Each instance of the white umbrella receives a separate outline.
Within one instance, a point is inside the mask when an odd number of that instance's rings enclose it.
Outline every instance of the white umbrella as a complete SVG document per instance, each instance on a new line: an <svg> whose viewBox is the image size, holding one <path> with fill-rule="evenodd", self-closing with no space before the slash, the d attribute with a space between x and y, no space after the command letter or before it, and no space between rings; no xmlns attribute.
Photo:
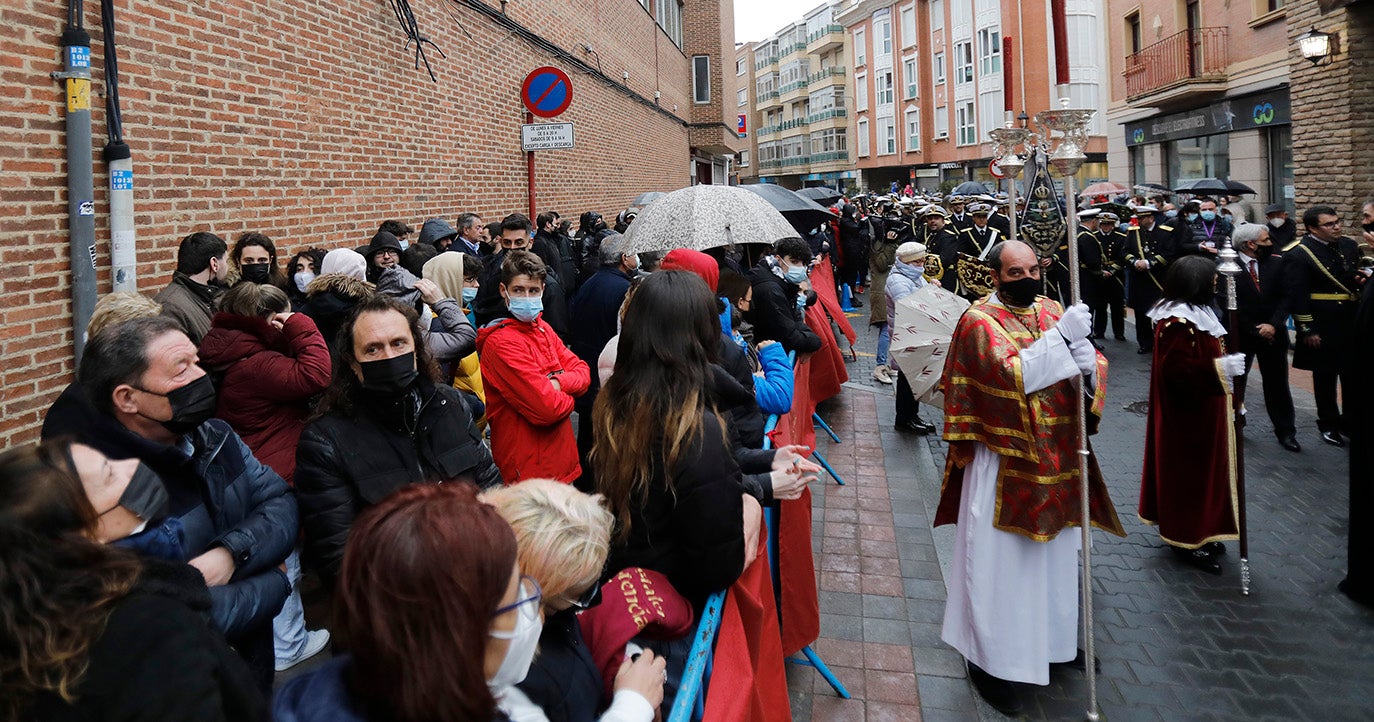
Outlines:
<svg viewBox="0 0 1374 722"><path fill-rule="evenodd" d="M654 201L642 210L624 235L625 254L686 248L700 250L737 244L754 243L772 244L781 239L798 237L798 233L777 210L757 194L738 187L703 184L673 191Z"/></svg>
<svg viewBox="0 0 1374 722"><path fill-rule="evenodd" d="M954 331L959 319L970 304L964 299L944 289L937 284L929 284L901 299L897 304L891 340L891 357L905 376L917 400L942 408L943 398L938 387Z"/></svg>

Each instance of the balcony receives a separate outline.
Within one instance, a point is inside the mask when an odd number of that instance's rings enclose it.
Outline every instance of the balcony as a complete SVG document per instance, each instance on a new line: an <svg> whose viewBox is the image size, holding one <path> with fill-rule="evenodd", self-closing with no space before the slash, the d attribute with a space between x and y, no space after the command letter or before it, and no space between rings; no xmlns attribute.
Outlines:
<svg viewBox="0 0 1374 722"><path fill-rule="evenodd" d="M785 103L794 100L796 100L806 95L809 81L805 78L797 80L781 85L778 90L781 101Z"/></svg>
<svg viewBox="0 0 1374 722"><path fill-rule="evenodd" d="M793 118L795 119L785 121L762 127L757 130L757 135L762 136L769 135L789 130L807 127L811 121L807 118Z"/></svg>
<svg viewBox="0 0 1374 722"><path fill-rule="evenodd" d="M1228 65L1227 42L1227 27L1206 27L1181 31L1128 56L1124 73L1129 104L1148 99L1148 105L1167 106L1198 100L1200 96L1213 95L1225 91Z"/></svg>
<svg viewBox="0 0 1374 722"><path fill-rule="evenodd" d="M760 71L768 67L776 64L778 60L777 56L771 55L758 57L754 67L755 71Z"/></svg>
<svg viewBox="0 0 1374 722"><path fill-rule="evenodd" d="M819 54L841 47L844 42L844 25L830 24L819 30L808 35L806 47L808 53Z"/></svg>
<svg viewBox="0 0 1374 722"><path fill-rule="evenodd" d="M833 66L829 68L824 69L810 75L807 80L812 91L821 87L844 82L841 80L836 80L845 76L845 67Z"/></svg>
<svg viewBox="0 0 1374 722"><path fill-rule="evenodd" d="M778 91L774 90L763 93L757 93L755 109L762 111L763 109L781 105Z"/></svg>
<svg viewBox="0 0 1374 722"><path fill-rule="evenodd" d="M810 114L807 118L808 123L821 123L833 119L843 119L847 117L847 110L843 108L834 108Z"/></svg>
<svg viewBox="0 0 1374 722"><path fill-rule="evenodd" d="M811 164L815 165L832 162L838 162L847 163L849 159L848 151L844 150L836 151L813 153L810 155Z"/></svg>

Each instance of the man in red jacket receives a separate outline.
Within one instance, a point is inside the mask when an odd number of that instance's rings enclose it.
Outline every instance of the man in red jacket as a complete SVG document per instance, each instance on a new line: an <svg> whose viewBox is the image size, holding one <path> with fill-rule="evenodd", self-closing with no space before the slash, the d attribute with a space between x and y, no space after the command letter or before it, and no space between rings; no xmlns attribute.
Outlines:
<svg viewBox="0 0 1374 722"><path fill-rule="evenodd" d="M546 268L538 256L526 250L509 251L501 266L500 295L513 317L495 320L480 330L477 343L482 369L494 460L508 484L531 478L549 478L571 484L581 473L574 433L569 418L574 408L574 398L586 392L590 382L589 366L568 349L541 316Z"/></svg>

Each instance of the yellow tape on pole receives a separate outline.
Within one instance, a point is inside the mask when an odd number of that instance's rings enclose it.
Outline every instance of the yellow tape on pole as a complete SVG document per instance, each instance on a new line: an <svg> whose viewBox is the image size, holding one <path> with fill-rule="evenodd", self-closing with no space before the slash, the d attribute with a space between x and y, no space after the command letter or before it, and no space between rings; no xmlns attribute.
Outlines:
<svg viewBox="0 0 1374 722"><path fill-rule="evenodd" d="M83 78L67 78L67 109L68 113L90 109L90 80Z"/></svg>

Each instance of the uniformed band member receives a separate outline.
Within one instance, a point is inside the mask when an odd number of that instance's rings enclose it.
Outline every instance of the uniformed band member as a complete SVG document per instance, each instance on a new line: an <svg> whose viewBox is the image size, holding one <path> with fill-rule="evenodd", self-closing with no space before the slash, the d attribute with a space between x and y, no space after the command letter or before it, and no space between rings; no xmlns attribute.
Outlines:
<svg viewBox="0 0 1374 722"><path fill-rule="evenodd" d="M965 212L967 200L964 196L958 195L951 195L948 200L949 215L947 223L955 234L962 234L963 231L971 226L973 222L971 216Z"/></svg>
<svg viewBox="0 0 1374 722"><path fill-rule="evenodd" d="M935 204L926 209L923 217L925 224L924 232L918 240L925 245L931 254L940 257L941 270L938 280L945 289L955 293L959 293L957 271L958 255L960 251L967 253L968 249L957 235L947 227L948 211Z"/></svg>
<svg viewBox="0 0 1374 722"><path fill-rule="evenodd" d="M1053 256L1041 259L1042 275L1045 280L1045 289L1046 295L1058 301L1066 307L1071 305L1071 276L1069 270L1069 250L1067 240L1062 239ZM1087 235L1096 231L1097 218L1102 210L1095 208L1089 208L1078 212L1079 230L1078 240L1080 255L1080 269L1083 263L1083 252ZM1091 293L1087 282L1083 281L1082 293Z"/></svg>
<svg viewBox="0 0 1374 722"><path fill-rule="evenodd" d="M1004 239L1010 239L1010 220L1008 216L1010 203L1010 199L1005 197L996 198L990 203L993 209L989 216L989 225L998 230Z"/></svg>
<svg viewBox="0 0 1374 722"><path fill-rule="evenodd" d="M1244 373L1234 379L1235 394L1244 400L1249 371L1253 362L1258 359L1266 408L1280 446L1291 452L1300 452L1301 447L1296 438L1294 405L1289 384L1288 362L1289 338L1286 327L1290 304L1285 287L1284 257L1276 252L1278 245L1272 242L1272 226L1244 222L1234 229L1232 238L1243 273L1237 274L1237 328L1227 329L1239 340L1238 350L1244 354Z"/></svg>
<svg viewBox="0 0 1374 722"><path fill-rule="evenodd" d="M1140 225L1128 234L1123 258L1128 279L1128 302L1134 313L1138 353L1143 354L1149 353L1153 346L1153 327L1147 315L1148 311L1159 300L1167 263L1165 252L1170 246L1175 230L1172 226L1161 224L1156 221L1157 208L1149 205L1137 207L1135 212Z"/></svg>
<svg viewBox="0 0 1374 722"><path fill-rule="evenodd" d="M1297 245L1285 255L1286 273L1292 315L1298 338L1292 367L1311 371L1318 416L1318 425L1323 441L1334 446L1344 446L1341 413L1337 400L1336 384L1348 378L1352 360L1349 353L1359 292L1365 277L1359 270L1359 255L1356 241L1341 234L1341 221L1334 207L1318 205L1307 209L1302 216L1306 234Z"/></svg>
<svg viewBox="0 0 1374 722"><path fill-rule="evenodd" d="M1093 244L1091 250L1102 260L1095 270L1096 290L1093 303L1094 339L1104 339L1109 317L1115 340L1124 340L1124 316L1125 284L1122 263L1128 238L1118 224L1119 220L1115 213L1106 212L1099 214L1098 231L1092 235Z"/></svg>
<svg viewBox="0 0 1374 722"><path fill-rule="evenodd" d="M987 249L996 243L1006 239L1005 235L990 225L989 220L992 209L990 205L983 203L974 203L967 208L973 223L962 232L974 243L973 254L981 257Z"/></svg>

